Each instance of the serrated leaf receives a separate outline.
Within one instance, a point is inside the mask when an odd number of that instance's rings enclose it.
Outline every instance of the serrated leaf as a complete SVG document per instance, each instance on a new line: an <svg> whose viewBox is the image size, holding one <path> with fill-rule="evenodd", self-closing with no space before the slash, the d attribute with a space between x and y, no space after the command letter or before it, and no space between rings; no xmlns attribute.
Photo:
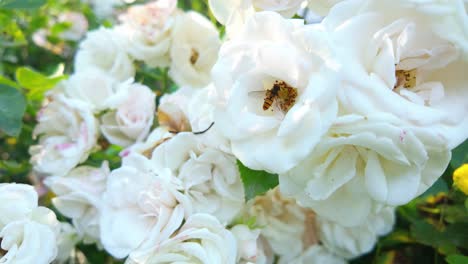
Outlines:
<svg viewBox="0 0 468 264"><path fill-rule="evenodd" d="M41 99L44 93L49 90L56 86L58 83L67 77L63 75L56 76L54 75L49 77L44 75L29 68L25 67L21 67L16 70L16 78L18 83L28 91L27 95L28 99L32 100L36 100Z"/></svg>
<svg viewBox="0 0 468 264"><path fill-rule="evenodd" d="M0 8L9 9L35 9L40 7L46 3L46 0L0 0Z"/></svg>
<svg viewBox="0 0 468 264"><path fill-rule="evenodd" d="M17 136L21 130L22 122L22 118L24 114L26 107L26 102L23 96L19 90L9 86L0 83L0 130L4 131L7 134L13 136Z"/></svg>
<svg viewBox="0 0 468 264"><path fill-rule="evenodd" d="M468 262L468 258L467 256L459 255L451 255L447 257L446 260L449 264L467 264Z"/></svg>
<svg viewBox="0 0 468 264"><path fill-rule="evenodd" d="M265 171L258 171L250 169L245 166L237 159L237 163L244 186L245 192L245 197L246 201L247 201L257 196L265 194L268 190L272 189L277 186L278 186L279 182L278 175L269 173Z"/></svg>

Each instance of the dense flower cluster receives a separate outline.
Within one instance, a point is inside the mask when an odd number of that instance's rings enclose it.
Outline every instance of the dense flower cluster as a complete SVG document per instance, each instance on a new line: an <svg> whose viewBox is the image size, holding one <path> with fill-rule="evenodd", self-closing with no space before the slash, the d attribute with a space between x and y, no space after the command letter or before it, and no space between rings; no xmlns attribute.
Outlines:
<svg viewBox="0 0 468 264"><path fill-rule="evenodd" d="M391 231L395 220L394 207L407 203L428 189L441 175L449 163L452 149L468 138L468 80L464 70L468 65L468 18L465 1L367 0L321 1L285 0L210 0L209 5L216 19L227 28L222 40L215 25L199 13L177 9L177 0L158 0L142 5L134 5L121 15L116 26L91 31L81 43L75 58L75 72L48 94L34 131L39 143L30 149L34 170L56 196L51 201L73 226L59 225L53 213L37 205L37 195L30 187L12 184L0 185L0 202L0 263L47 263L66 260L67 254L78 240L99 245L110 254L131 264L170 263L263 263L344 263L371 250L379 237ZM279 186L249 201L244 200L246 190L238 167L238 161L251 169L279 175ZM164 68L179 88L176 92L156 98L155 88L134 81L140 68ZM122 147L120 167L113 169L104 161L100 168L83 164L91 154L110 144ZM292 18L303 7L325 17L320 23L311 24Z"/></svg>

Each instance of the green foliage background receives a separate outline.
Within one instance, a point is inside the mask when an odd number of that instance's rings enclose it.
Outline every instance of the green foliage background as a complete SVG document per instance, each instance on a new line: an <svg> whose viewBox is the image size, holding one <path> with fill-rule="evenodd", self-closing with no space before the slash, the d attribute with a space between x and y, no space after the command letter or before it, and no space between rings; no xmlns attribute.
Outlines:
<svg viewBox="0 0 468 264"><path fill-rule="evenodd" d="M52 26L47 40L54 45L65 46L72 52L58 54L35 45L32 40L33 33L42 28L47 28L51 19L66 11L79 11L87 17L90 31L100 26L112 26L113 20L99 20L88 5L76 0L0 0L0 182L13 182L38 184L31 173L28 150L29 146L35 143L32 132L36 123L35 118L45 93L72 72L73 59L78 43L60 39L60 33L69 28L69 24L59 23ZM468 141L453 151L452 161L443 176L425 194L397 210L397 223L392 233L380 239L372 252L351 262L354 263L397 264L424 263L433 263L468 264L468 207L467 197L453 187L452 176L454 170L468 161ZM246 198L250 199L276 185L278 181L276 176L250 170L239 163L242 178L246 187ZM167 75L167 69L157 70L138 65L137 80L150 86L159 95L177 89ZM79 244L76 256L70 263L119 263L94 246ZM102 150L92 154L87 163L91 165L98 165L104 160L109 160L112 168L118 167L120 162L118 155L119 147L102 144ZM209 12L206 0L179 0L179 7L186 10L194 10L202 13L218 26L221 36L224 30ZM49 195L41 197L41 203L52 208ZM61 221L68 221L63 217L57 213ZM268 177L269 181L261 181L263 177Z"/></svg>

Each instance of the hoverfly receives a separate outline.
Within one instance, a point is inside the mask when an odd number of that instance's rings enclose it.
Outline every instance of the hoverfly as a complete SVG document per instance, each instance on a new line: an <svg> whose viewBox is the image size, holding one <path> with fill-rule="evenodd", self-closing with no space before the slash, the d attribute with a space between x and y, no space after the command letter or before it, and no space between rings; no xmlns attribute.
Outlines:
<svg viewBox="0 0 468 264"><path fill-rule="evenodd" d="M293 106L296 101L298 94L296 89L290 86L284 81L275 81L272 88L265 91L258 92L264 95L263 103L262 107L263 111L266 111L272 107L272 105L276 103L278 108L284 113L286 113Z"/></svg>

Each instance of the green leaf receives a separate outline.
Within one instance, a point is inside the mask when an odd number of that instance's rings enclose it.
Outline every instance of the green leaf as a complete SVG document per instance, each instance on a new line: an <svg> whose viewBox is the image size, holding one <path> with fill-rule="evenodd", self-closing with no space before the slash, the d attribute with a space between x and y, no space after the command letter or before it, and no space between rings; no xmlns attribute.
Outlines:
<svg viewBox="0 0 468 264"><path fill-rule="evenodd" d="M468 247L468 224L462 223L458 223L447 226L444 230L439 230L434 226L424 221L420 220L420 221L414 223L411 227L411 235L419 242L423 244L431 246L435 248L446 248L450 246L455 246L464 248Z"/></svg>
<svg viewBox="0 0 468 264"><path fill-rule="evenodd" d="M0 0L0 8L9 9L35 9L40 7L46 3L46 0Z"/></svg>
<svg viewBox="0 0 468 264"><path fill-rule="evenodd" d="M467 140L464 142L452 151L452 159L450 163L453 168L455 169L459 167L465 163L468 163L468 140Z"/></svg>
<svg viewBox="0 0 468 264"><path fill-rule="evenodd" d="M244 186L245 192L245 197L246 201L247 201L259 195L265 194L268 190L272 189L278 185L279 183L278 175L269 173L264 171L258 171L250 169L245 166L238 160L237 163Z"/></svg>
<svg viewBox="0 0 468 264"><path fill-rule="evenodd" d="M60 75L55 74L51 76L46 76L29 68L25 67L21 67L16 70L16 78L18 83L28 91L27 95L28 99L33 100L41 100L45 92L55 87L58 83L66 78L66 76Z"/></svg>
<svg viewBox="0 0 468 264"><path fill-rule="evenodd" d="M446 259L446 261L450 264L467 264L468 262L468 258L467 256L459 255L449 255Z"/></svg>
<svg viewBox="0 0 468 264"><path fill-rule="evenodd" d="M26 102L23 96L19 90L9 86L0 83L0 130L4 131L7 134L13 136L17 136L21 130L22 124L22 118L24 114L26 107Z"/></svg>
<svg viewBox="0 0 468 264"><path fill-rule="evenodd" d="M11 87L18 88L19 88L19 85L15 82L5 77L0 75L0 84L6 85Z"/></svg>

